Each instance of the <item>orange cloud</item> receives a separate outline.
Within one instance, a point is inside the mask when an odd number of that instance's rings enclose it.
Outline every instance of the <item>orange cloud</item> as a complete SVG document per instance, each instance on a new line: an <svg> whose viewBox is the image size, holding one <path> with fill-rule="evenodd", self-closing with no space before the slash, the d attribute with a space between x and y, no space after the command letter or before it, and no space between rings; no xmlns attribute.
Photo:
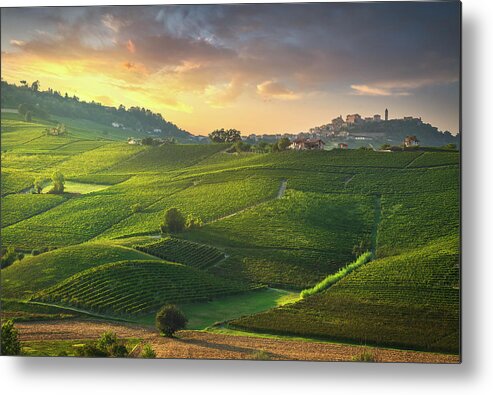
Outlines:
<svg viewBox="0 0 493 395"><path fill-rule="evenodd" d="M293 100L298 98L299 96L289 89L282 84L276 81L272 81L268 80L261 83L257 85L257 93L265 99L273 98L283 100Z"/></svg>
<svg viewBox="0 0 493 395"><path fill-rule="evenodd" d="M129 39L127 42L126 47L129 52L133 54L134 52L135 54L136 49L135 45L132 40Z"/></svg>

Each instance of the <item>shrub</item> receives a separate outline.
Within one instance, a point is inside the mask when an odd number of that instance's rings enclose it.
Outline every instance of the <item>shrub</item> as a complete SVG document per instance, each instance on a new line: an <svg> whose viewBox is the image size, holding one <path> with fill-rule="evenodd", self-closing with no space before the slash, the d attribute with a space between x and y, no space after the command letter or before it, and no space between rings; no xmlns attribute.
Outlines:
<svg viewBox="0 0 493 395"><path fill-rule="evenodd" d="M352 357L352 361L359 362L376 362L378 361L376 356L372 351L368 350L365 350L360 353Z"/></svg>
<svg viewBox="0 0 493 395"><path fill-rule="evenodd" d="M76 351L76 356L87 357L114 357L118 358L127 357L129 354L129 352L125 345L120 341L118 339L115 333L107 331L103 333L95 345L94 343L85 344L81 347L78 347Z"/></svg>
<svg viewBox="0 0 493 395"><path fill-rule="evenodd" d="M109 347L108 352L109 356L118 358L122 358L127 357L129 353L128 350L124 344L119 343L115 343Z"/></svg>
<svg viewBox="0 0 493 395"><path fill-rule="evenodd" d="M50 191L50 193L57 194L62 194L64 191L64 187L65 181L64 176L61 172L55 171L52 175L53 187Z"/></svg>
<svg viewBox="0 0 493 395"><path fill-rule="evenodd" d="M168 232L172 233L176 233L184 230L186 220L184 216L179 209L175 208L171 208L166 211L164 217L164 221L161 227L161 231L164 233Z"/></svg>
<svg viewBox="0 0 493 395"><path fill-rule="evenodd" d="M35 249L34 248L31 252L32 255L35 256L39 255L41 252L39 250Z"/></svg>
<svg viewBox="0 0 493 395"><path fill-rule="evenodd" d="M107 352L104 351L98 348L96 345L92 344L84 344L83 346L79 347L76 348L75 355L79 357L106 357L108 356Z"/></svg>
<svg viewBox="0 0 493 395"><path fill-rule="evenodd" d="M166 305L161 308L156 315L156 326L160 333L168 337L173 337L173 334L177 331L185 328L188 321L182 312L174 305Z"/></svg>
<svg viewBox="0 0 493 395"><path fill-rule="evenodd" d="M156 354L155 352L149 344L145 344L143 347L141 354L140 353L141 358L145 358L150 359L156 358Z"/></svg>
<svg viewBox="0 0 493 395"><path fill-rule="evenodd" d="M24 120L27 122L31 122L32 120L32 113L31 111L27 111L24 117Z"/></svg>
<svg viewBox="0 0 493 395"><path fill-rule="evenodd" d="M115 333L113 332L107 331L102 334L99 340L98 339L97 347L102 350L107 350L114 345L117 344L117 337Z"/></svg>
<svg viewBox="0 0 493 395"><path fill-rule="evenodd" d="M20 355L21 351L21 347L20 342L18 338L18 332L14 325L13 320L9 320L2 325L1 330L1 355Z"/></svg>

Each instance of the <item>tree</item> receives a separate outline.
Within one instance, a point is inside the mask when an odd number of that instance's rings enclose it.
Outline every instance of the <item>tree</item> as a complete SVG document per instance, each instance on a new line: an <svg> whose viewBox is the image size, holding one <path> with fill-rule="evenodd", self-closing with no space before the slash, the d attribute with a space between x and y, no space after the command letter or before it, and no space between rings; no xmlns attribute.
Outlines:
<svg viewBox="0 0 493 395"><path fill-rule="evenodd" d="M233 149L233 150L239 153L242 152L248 152L251 150L251 146L249 144L245 143L242 141L238 141L234 144Z"/></svg>
<svg viewBox="0 0 493 395"><path fill-rule="evenodd" d="M175 208L170 208L165 212L163 225L162 223L161 227L161 231L164 233L170 232L171 233L175 233L180 232L184 229L186 221L184 216L179 209Z"/></svg>
<svg viewBox="0 0 493 395"><path fill-rule="evenodd" d="M2 251L2 256L0 259L0 268L3 269L9 266L15 262L19 257L19 255L16 251L14 246L9 246L5 252Z"/></svg>
<svg viewBox="0 0 493 395"><path fill-rule="evenodd" d="M39 90L40 84L39 80L34 81L31 85L31 89L35 92L38 92Z"/></svg>
<svg viewBox="0 0 493 395"><path fill-rule="evenodd" d="M237 141L241 141L241 132L235 129L230 129L226 130L224 128L215 130L209 134L209 137L212 142L219 143L231 142L232 143Z"/></svg>
<svg viewBox="0 0 493 395"><path fill-rule="evenodd" d="M32 113L31 111L27 111L25 114L24 119L27 122L31 122L32 120Z"/></svg>
<svg viewBox="0 0 493 395"><path fill-rule="evenodd" d="M33 188L35 193L40 194L42 191L43 187L43 183L41 179L35 179L33 182Z"/></svg>
<svg viewBox="0 0 493 395"><path fill-rule="evenodd" d="M55 171L52 175L53 187L50 192L51 193L58 194L62 194L64 191L64 186L65 182L63 174L58 171Z"/></svg>
<svg viewBox="0 0 493 395"><path fill-rule="evenodd" d="M166 305L161 308L156 315L156 326L160 333L167 337L173 337L173 334L177 331L185 328L188 321L184 314L174 305Z"/></svg>
<svg viewBox="0 0 493 395"><path fill-rule="evenodd" d="M284 137L277 141L277 146L278 144L279 151L285 151L291 144L291 140L290 142L289 138Z"/></svg>
<svg viewBox="0 0 493 395"><path fill-rule="evenodd" d="M21 351L21 347L20 342L18 338L18 332L14 325L13 320L9 320L2 324L1 331L1 344L0 346L2 355L20 355Z"/></svg>

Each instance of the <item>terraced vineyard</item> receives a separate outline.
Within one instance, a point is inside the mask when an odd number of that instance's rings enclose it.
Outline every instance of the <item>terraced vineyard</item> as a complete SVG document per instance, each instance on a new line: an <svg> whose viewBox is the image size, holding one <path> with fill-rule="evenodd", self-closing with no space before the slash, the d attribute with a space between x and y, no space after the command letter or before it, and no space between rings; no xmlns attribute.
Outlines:
<svg viewBox="0 0 493 395"><path fill-rule="evenodd" d="M206 245L173 238L167 238L157 242L139 246L135 246L136 249L152 255L154 255L167 261L185 264L194 267L202 269L210 266L224 259L225 255L221 251L214 247Z"/></svg>
<svg viewBox="0 0 493 395"><path fill-rule="evenodd" d="M255 315L232 321L234 327L250 330L334 339L365 344L376 344L400 347L457 353L459 345L459 245L456 237L450 237L433 243L415 251L392 257L376 260L365 265L333 286L328 290L298 302Z"/></svg>
<svg viewBox="0 0 493 395"><path fill-rule="evenodd" d="M81 272L62 282L35 295L32 300L69 306L102 314L113 315L140 315L157 309L167 303L178 303L205 300L224 295L228 295L244 291L248 288L224 282L206 273L184 265L155 261L124 261L103 265Z"/></svg>
<svg viewBox="0 0 493 395"><path fill-rule="evenodd" d="M27 256L2 270L2 297L15 317L15 306L27 306L31 315L36 316L36 301L56 306L82 310L101 315L144 321L166 302L186 304L193 322L212 322L234 318L231 325L244 330L438 351L458 353L459 309L459 152L443 151L376 152L368 150L347 150L229 154L227 144L140 146L114 140L119 134L105 125L66 119L70 135L62 138L42 134L48 124L41 122L25 123L15 114L2 118L2 166L1 183L2 247L13 247ZM325 291L268 311L263 310L281 305L266 297L273 293L296 295L338 271L366 251L375 252L375 259L356 269ZM159 234L165 211L176 207L184 214L202 218L203 226L165 235ZM52 172L60 171L68 182L67 194L27 194L35 178L49 185ZM218 311L210 312L217 304L228 314L222 320ZM232 300L253 304L236 310ZM273 287L255 294L252 289ZM252 315L239 318L240 310ZM203 301L193 308L187 303ZM237 297L222 296L245 292Z"/></svg>

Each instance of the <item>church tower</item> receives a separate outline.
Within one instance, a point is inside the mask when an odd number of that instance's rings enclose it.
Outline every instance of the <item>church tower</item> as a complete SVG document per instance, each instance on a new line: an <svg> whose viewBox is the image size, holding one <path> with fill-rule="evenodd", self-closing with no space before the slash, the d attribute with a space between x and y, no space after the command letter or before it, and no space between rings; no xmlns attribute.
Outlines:
<svg viewBox="0 0 493 395"><path fill-rule="evenodd" d="M388 109L385 109L385 121L388 121Z"/></svg>

